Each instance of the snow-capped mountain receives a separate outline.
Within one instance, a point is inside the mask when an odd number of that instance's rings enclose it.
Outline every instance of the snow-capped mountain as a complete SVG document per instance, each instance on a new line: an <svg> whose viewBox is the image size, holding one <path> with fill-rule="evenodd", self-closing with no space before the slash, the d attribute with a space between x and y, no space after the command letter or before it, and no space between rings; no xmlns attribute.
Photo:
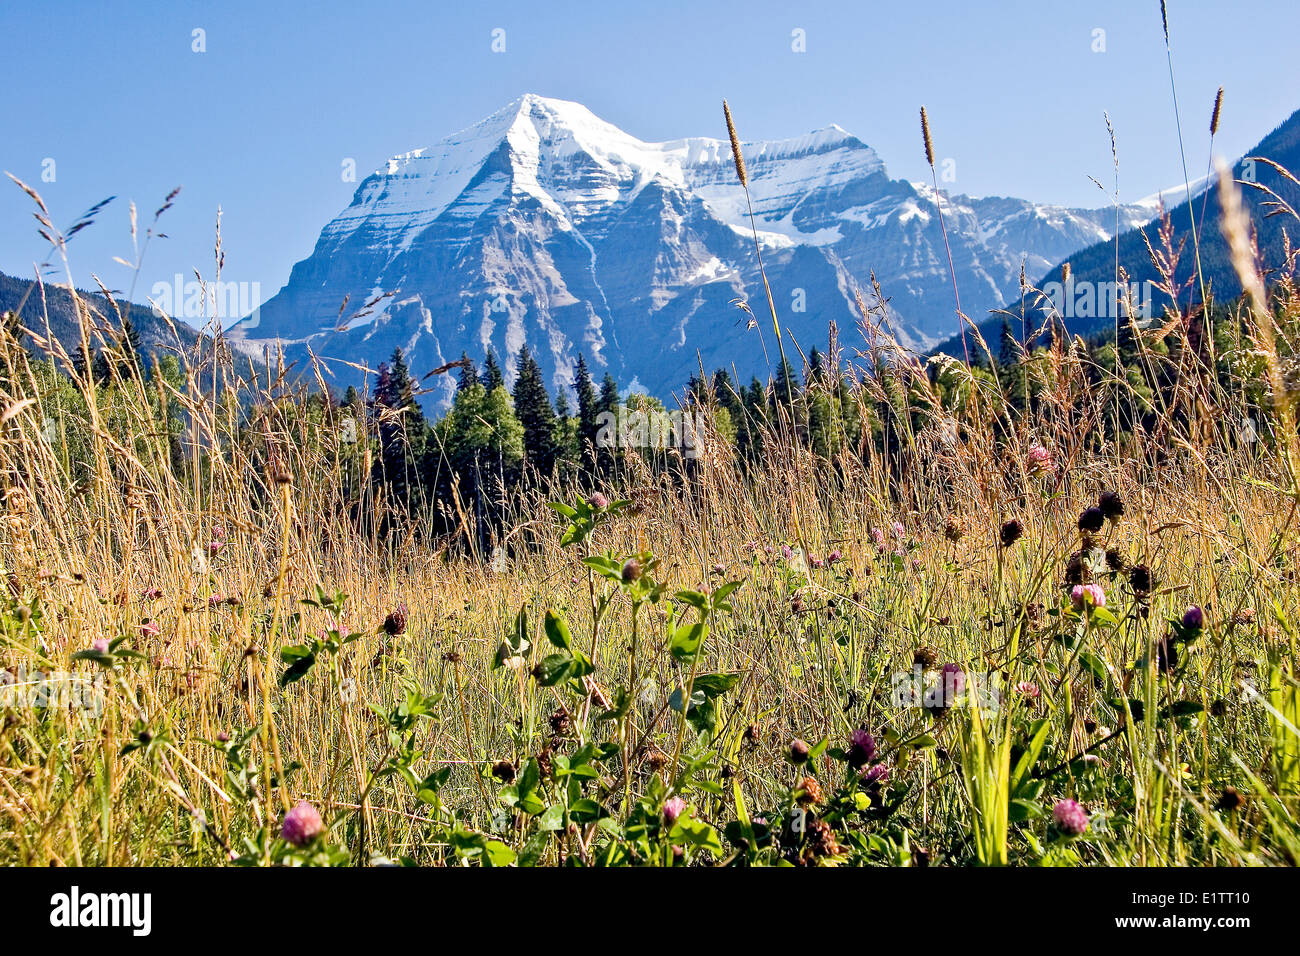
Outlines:
<svg viewBox="0 0 1300 956"><path fill-rule="evenodd" d="M642 142L574 103L527 94L468 129L429 147L396 156L360 184L350 205L323 230L311 255L294 267L286 287L231 332L251 352L280 343L291 357L314 354L375 367L401 345L417 376L466 352L477 361L494 350L511 380L519 347L527 342L555 388L568 386L580 352L597 377L610 370L620 382L666 397L700 368L734 367L742 378L767 376L775 348L751 236L749 210L725 139L695 138L659 143ZM829 320L837 321L844 344L859 317L853 298L873 270L890 302L894 327L918 347L940 340L957 328L944 243L932 187L891 179L873 149L840 127L831 126L797 138L743 144L763 258L781 322L805 352L826 342ZM1008 198L941 197L964 310L977 318L1017 293L1022 260L1031 276L1078 249L1109 237L1115 226L1115 207L1080 211ZM455 383L447 375L429 380L431 406L447 402ZM1120 229L1151 219L1147 205L1120 208ZM340 385L360 379L347 365L334 364ZM748 300L759 320L751 323L736 301Z"/></svg>

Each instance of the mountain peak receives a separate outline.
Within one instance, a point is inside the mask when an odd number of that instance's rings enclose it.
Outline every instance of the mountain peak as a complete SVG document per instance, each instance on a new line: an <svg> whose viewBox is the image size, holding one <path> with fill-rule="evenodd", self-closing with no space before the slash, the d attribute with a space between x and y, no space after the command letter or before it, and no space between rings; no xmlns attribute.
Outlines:
<svg viewBox="0 0 1300 956"><path fill-rule="evenodd" d="M413 366L439 366L465 352L476 360L492 350L512 373L512 359L527 343L554 386L569 386L577 357L666 396L703 363L732 366L741 377L766 373L763 344L737 328L735 303L763 285L751 231L755 226L773 296L787 304L786 325L800 342L819 342L831 319L845 328L859 320L853 291L874 271L890 295L892 324L915 345L933 341L953 329L946 245L949 240L972 313L999 305L1016 289L1023 260L1036 269L1104 236L1105 221L1088 211L1058 210L1018 200L945 197L954 214L941 233L932 189L890 179L878 154L863 141L835 123L790 138L744 142L749 191L741 189L725 136L644 142L574 102L526 92L478 122L421 149L399 155L359 185L351 204L324 228L311 256L296 265L287 285L243 329L250 341L266 340L374 367L400 345ZM438 379L431 405L450 401L451 379ZM340 303L368 303L341 322Z"/></svg>

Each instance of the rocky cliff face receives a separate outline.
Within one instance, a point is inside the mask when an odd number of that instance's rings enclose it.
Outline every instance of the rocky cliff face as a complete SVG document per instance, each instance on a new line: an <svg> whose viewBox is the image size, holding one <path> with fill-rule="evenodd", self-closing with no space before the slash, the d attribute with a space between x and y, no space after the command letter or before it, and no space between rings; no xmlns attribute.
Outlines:
<svg viewBox="0 0 1300 956"><path fill-rule="evenodd" d="M324 228L311 255L294 267L286 287L233 330L233 337L252 353L281 345L292 359L312 353L331 360L341 386L361 379L349 363L374 368L400 345L417 375L466 353L476 360L496 351L510 378L520 345L529 344L554 389L569 386L579 352L598 376L610 370L620 382L666 397L699 368L734 367L738 377L767 376L775 351L744 192L738 185L727 141L701 138L646 144L594 116L579 104L528 95L437 145L395 157L360 184L350 206ZM745 144L755 224L781 322L805 351L825 341L830 320L848 333L859 319L853 296L873 269L890 299L894 327L917 347L932 344L956 330L951 282L933 189L890 178L878 155L860 140L834 125L795 139ZM1013 199L941 198L965 312L977 317L1016 294L1023 259L1030 274L1113 231L1115 210L1070 210ZM450 400L453 381L434 378L425 403L435 408ZM1150 208L1121 209L1121 228L1150 218ZM747 300L758 318L754 323L735 303Z"/></svg>

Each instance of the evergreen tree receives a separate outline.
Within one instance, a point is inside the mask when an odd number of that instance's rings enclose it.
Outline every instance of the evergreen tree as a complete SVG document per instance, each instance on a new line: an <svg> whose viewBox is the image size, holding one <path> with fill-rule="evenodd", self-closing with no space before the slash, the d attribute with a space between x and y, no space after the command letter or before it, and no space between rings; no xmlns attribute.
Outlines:
<svg viewBox="0 0 1300 956"><path fill-rule="evenodd" d="M509 394L503 385L487 392L481 383L475 382L456 392L451 409L438 424L425 456L422 470L445 510L444 519L448 527L464 530L457 510L449 504L455 496L472 511L476 547L483 549L505 514L504 506L511 488L515 487L520 476L524 452L522 427L515 415Z"/></svg>
<svg viewBox="0 0 1300 956"><path fill-rule="evenodd" d="M480 376L480 382L489 394L497 388L505 386L504 378L493 351L489 348L484 363L483 370Z"/></svg>
<svg viewBox="0 0 1300 956"><path fill-rule="evenodd" d="M577 421L571 414L566 391L562 388L558 391L555 406L555 424L553 434L553 440L556 453L556 463L564 478L571 479L576 475L579 452L577 441Z"/></svg>
<svg viewBox="0 0 1300 956"><path fill-rule="evenodd" d="M1022 411L1026 408L1027 392L1024 371L1021 356L1021 346L1014 333L1008 316L1002 315L998 360L998 373L1000 385L1012 408Z"/></svg>
<svg viewBox="0 0 1300 956"><path fill-rule="evenodd" d="M140 349L140 335L131 320L128 312L123 318L121 333L115 337L111 349L101 349L95 356L91 367L96 382L102 384L112 381L115 377L122 380L128 380L138 369L141 375L144 371Z"/></svg>
<svg viewBox="0 0 1300 956"><path fill-rule="evenodd" d="M619 391L617 383L611 374L607 372L604 376L596 406L597 428L597 435L600 434L602 421L617 434L617 416L619 408ZM609 442L606 447L597 447L597 470L605 476L613 473L621 456L615 442Z"/></svg>
<svg viewBox="0 0 1300 956"><path fill-rule="evenodd" d="M128 363L138 364L144 360L141 351L141 340L139 332L131 320L129 309L123 318L123 333L121 343L121 347L123 354L123 362Z"/></svg>
<svg viewBox="0 0 1300 956"><path fill-rule="evenodd" d="M810 389L825 385L826 379L826 372L823 356L815 345L809 354L808 367L805 373L805 388Z"/></svg>
<svg viewBox="0 0 1300 956"><path fill-rule="evenodd" d="M575 370L575 389L578 407L578 417L576 437L579 444L580 458L585 469L590 472L595 471L595 445L598 432L598 399L593 382L583 356L579 354Z"/></svg>
<svg viewBox="0 0 1300 956"><path fill-rule="evenodd" d="M550 476L556 459L555 434L555 414L548 396L540 367L526 344L521 347L518 359L519 370L513 392L515 414L523 428L525 460L543 476Z"/></svg>
<svg viewBox="0 0 1300 956"><path fill-rule="evenodd" d="M458 386L458 390L463 390L478 381L478 374L473 362L466 352L462 352L461 360L461 368L459 373Z"/></svg>
<svg viewBox="0 0 1300 956"><path fill-rule="evenodd" d="M738 450L749 461L758 461L762 455L764 430L770 425L766 389L755 375L748 387L742 390L744 428L738 436L738 442L744 442Z"/></svg>
<svg viewBox="0 0 1300 956"><path fill-rule="evenodd" d="M795 435L800 436L805 433L807 424L798 400L800 389L799 378L787 360L783 359L772 379L771 398L771 419L777 429L781 429L793 425Z"/></svg>
<svg viewBox="0 0 1300 956"><path fill-rule="evenodd" d="M398 346L392 355L391 364L381 362L374 402L374 409L379 439L379 455L374 466L377 480L388 486L390 496L399 503L408 506L417 503L413 501L419 480L419 464L427 439L428 424L414 396L414 385L402 349Z"/></svg>

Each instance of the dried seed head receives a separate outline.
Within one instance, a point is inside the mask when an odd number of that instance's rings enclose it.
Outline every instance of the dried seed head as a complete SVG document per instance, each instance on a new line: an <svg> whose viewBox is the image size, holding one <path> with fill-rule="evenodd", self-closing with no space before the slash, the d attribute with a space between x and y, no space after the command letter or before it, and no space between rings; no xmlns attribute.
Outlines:
<svg viewBox="0 0 1300 956"><path fill-rule="evenodd" d="M391 636L398 636L405 633L407 625L407 607L405 603L400 603L394 610L387 615L382 625L382 631Z"/></svg>
<svg viewBox="0 0 1300 956"><path fill-rule="evenodd" d="M930 129L927 112L924 106L920 110L921 123L925 152L928 165L932 168L935 166L934 154Z"/></svg>
<svg viewBox="0 0 1300 956"><path fill-rule="evenodd" d="M914 666L920 666L922 670L933 670L938 668L940 659L939 653L936 648L927 645L919 648L915 651L913 662Z"/></svg>
<svg viewBox="0 0 1300 956"><path fill-rule="evenodd" d="M622 567L621 574L622 580L627 583L632 583L639 579L642 574L642 569L640 563L634 558L629 558Z"/></svg>
<svg viewBox="0 0 1300 956"><path fill-rule="evenodd" d="M1098 501L1098 505L1104 517L1113 523L1118 522L1125 512L1124 502L1117 492L1108 490L1101 493Z"/></svg>
<svg viewBox="0 0 1300 956"><path fill-rule="evenodd" d="M1023 534L1023 524L1017 519L1010 519L1001 526L1000 533L1000 542L1004 548L1009 548L1019 540Z"/></svg>
<svg viewBox="0 0 1300 956"><path fill-rule="evenodd" d="M800 738L793 739L789 746L789 755L791 762L797 765L803 764L808 760L810 752L810 748L807 742Z"/></svg>
<svg viewBox="0 0 1300 956"><path fill-rule="evenodd" d="M813 776L805 776L797 785L796 789L798 802L802 803L817 804L821 803L823 798L823 791L818 781Z"/></svg>
<svg viewBox="0 0 1300 956"><path fill-rule="evenodd" d="M747 188L748 181L747 174L740 142L727 102L724 98L724 115L730 140L737 175L741 185Z"/></svg>
<svg viewBox="0 0 1300 956"><path fill-rule="evenodd" d="M813 859L839 856L846 851L839 845L835 834L830 825L820 820L813 820L808 824L803 855L805 859Z"/></svg>
<svg viewBox="0 0 1300 956"><path fill-rule="evenodd" d="M1210 131L1212 137L1217 133L1220 118L1223 96L1224 92L1223 87L1219 87L1217 93L1214 103L1210 125Z"/></svg>
<svg viewBox="0 0 1300 956"><path fill-rule="evenodd" d="M555 736L566 736L571 728L571 722L570 715L562 708L558 708L548 718L552 734Z"/></svg>
<svg viewBox="0 0 1300 956"><path fill-rule="evenodd" d="M1085 534L1095 534L1101 531L1105 521L1104 511L1099 507L1094 506L1085 509L1081 514L1078 520L1078 529Z"/></svg>
<svg viewBox="0 0 1300 956"><path fill-rule="evenodd" d="M1153 582L1150 569L1147 565L1139 563L1129 569L1129 585L1136 594L1149 594L1153 588Z"/></svg>

